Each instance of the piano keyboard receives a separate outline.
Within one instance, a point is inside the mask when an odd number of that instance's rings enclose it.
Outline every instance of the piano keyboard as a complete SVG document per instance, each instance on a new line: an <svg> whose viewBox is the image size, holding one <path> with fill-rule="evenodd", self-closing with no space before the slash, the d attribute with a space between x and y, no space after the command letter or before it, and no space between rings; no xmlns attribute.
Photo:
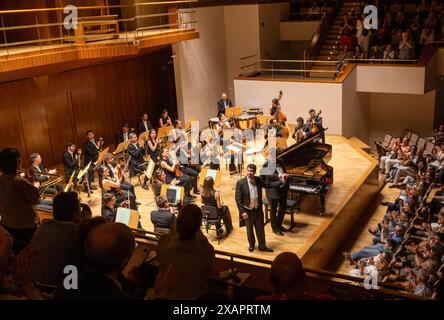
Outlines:
<svg viewBox="0 0 444 320"><path fill-rule="evenodd" d="M293 191L309 193L315 193L315 194L319 193L320 189L318 185L317 187L312 186L300 185L290 185L290 190Z"/></svg>

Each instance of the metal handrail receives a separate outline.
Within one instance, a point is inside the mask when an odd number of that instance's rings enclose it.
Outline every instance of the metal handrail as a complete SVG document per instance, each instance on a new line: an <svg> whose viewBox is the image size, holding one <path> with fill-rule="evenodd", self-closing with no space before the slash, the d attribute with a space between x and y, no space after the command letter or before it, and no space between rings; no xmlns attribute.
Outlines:
<svg viewBox="0 0 444 320"><path fill-rule="evenodd" d="M382 62L394 64L401 63L410 63L415 64L420 60L416 59L408 59L404 60L398 59L345 59L344 61L355 63L360 61L367 62Z"/></svg>
<svg viewBox="0 0 444 320"><path fill-rule="evenodd" d="M129 5L113 5L91 6L82 6L76 7L78 11L85 10L106 9L127 8L144 6L157 5L175 4L194 3L198 2L198 0L179 0L177 1L166 1L150 2L136 3ZM6 14L27 13L45 12L54 11L64 11L66 7L56 7L52 8L32 8L26 9L4 10L0 11L0 15Z"/></svg>
<svg viewBox="0 0 444 320"><path fill-rule="evenodd" d="M331 279L335 278L343 280L348 282L348 284L357 283L364 283L365 279L337 273L330 271L325 270L315 269L304 267L305 272L320 276L326 277ZM270 267L273 261L255 257L250 256L246 256L241 254L233 253L221 250L215 249L214 251L215 255L220 256L234 260L235 258L239 262L243 261L247 262L252 262L262 264L268 267ZM162 234L150 231L139 229L132 229L135 235L136 239L138 238L151 241L155 243L152 245L157 245L160 237L163 236ZM389 290L398 290L392 294L398 294L401 296L408 298L415 298L398 291L399 287L392 285L388 283L381 283L380 281L379 285L384 289ZM144 233L145 235L140 234Z"/></svg>
<svg viewBox="0 0 444 320"><path fill-rule="evenodd" d="M67 36L49 38L30 40L23 41L11 42L0 44L0 48L32 44L50 42L67 40L82 39L90 37L87 35L77 36L71 35L65 35ZM187 22L183 22L171 24L166 24L147 27L143 27L139 28L134 31L136 39L138 36L138 32L140 31L152 29L163 28L167 27L183 25L188 24L193 24L197 21L189 21ZM106 36L112 36L121 35L121 33L107 33ZM125 39L121 39L122 41ZM190 29L185 29L188 30Z"/></svg>
<svg viewBox="0 0 444 320"><path fill-rule="evenodd" d="M125 18L110 20L104 20L84 21L86 22L79 21L80 23L87 24L92 24L102 22L132 22L138 19L153 18L155 17L170 16L185 14L196 13L196 10L187 10L189 11L184 11L169 13L150 14L144 15L137 15L131 18ZM35 24L29 25L25 25L5 27L0 27L0 31L7 31L27 29L46 27L64 26L64 22L58 22L56 23Z"/></svg>

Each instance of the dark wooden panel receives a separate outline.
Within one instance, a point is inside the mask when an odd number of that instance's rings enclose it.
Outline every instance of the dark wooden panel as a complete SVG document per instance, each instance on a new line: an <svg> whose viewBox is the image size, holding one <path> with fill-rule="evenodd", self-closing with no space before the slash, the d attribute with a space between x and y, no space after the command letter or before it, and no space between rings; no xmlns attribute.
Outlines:
<svg viewBox="0 0 444 320"><path fill-rule="evenodd" d="M52 148L52 157L55 163L61 162L65 147L65 143L69 141L73 141L74 137L71 117L67 94L56 95L58 96L45 97L44 102L47 116L48 130Z"/></svg>
<svg viewBox="0 0 444 320"><path fill-rule="evenodd" d="M168 108L171 114L177 114L174 81L172 65L167 62L171 60L171 48L167 47L155 53L127 60L121 60L110 63L44 76L7 83L0 83L0 112L10 117L11 121L0 117L0 146L17 146L26 157L32 152L41 153L47 166L60 163L66 141L70 140L79 145L83 145L86 139L85 135L87 130L95 130L97 137L104 137L106 146L115 143L115 135L124 122L135 128L140 114L146 111L151 117L151 122L156 126L161 108ZM23 126L24 140L20 136L20 126Z"/></svg>
<svg viewBox="0 0 444 320"><path fill-rule="evenodd" d="M20 97L21 102L19 102L20 116L26 148L28 155L35 152L40 153L43 159L45 164L53 164L54 162L51 149L51 143L49 135L48 126L44 101L40 94L39 88L30 80L25 82L27 91L22 93L18 86L14 87L18 90L14 93L18 95L25 93L27 94Z"/></svg>
<svg viewBox="0 0 444 320"><path fill-rule="evenodd" d="M11 85L4 85L0 87L0 95L1 99L0 108L0 149L7 147L5 146L18 148L22 152L26 152L23 137L22 135L20 118L18 104L15 95L9 94Z"/></svg>

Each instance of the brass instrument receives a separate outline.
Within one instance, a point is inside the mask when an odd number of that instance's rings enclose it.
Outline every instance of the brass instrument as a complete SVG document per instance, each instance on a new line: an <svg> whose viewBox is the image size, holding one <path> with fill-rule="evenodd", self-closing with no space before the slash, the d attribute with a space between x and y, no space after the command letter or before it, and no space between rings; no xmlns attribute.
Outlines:
<svg viewBox="0 0 444 320"><path fill-rule="evenodd" d="M50 194L45 194L48 188L54 186L59 183L63 181L63 175L51 174L47 172L35 172L34 174L40 175L43 176L48 176L49 178L48 180L40 184L38 188L39 190L39 196L45 195L46 196L53 196ZM25 176L29 182L34 183L33 179L32 178L29 174L28 170L24 169L19 169L18 172L21 173L25 174Z"/></svg>

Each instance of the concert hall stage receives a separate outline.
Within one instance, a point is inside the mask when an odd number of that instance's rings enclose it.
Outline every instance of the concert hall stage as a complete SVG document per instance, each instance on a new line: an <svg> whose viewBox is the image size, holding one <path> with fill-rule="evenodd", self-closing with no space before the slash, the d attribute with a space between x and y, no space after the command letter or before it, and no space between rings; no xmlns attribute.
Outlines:
<svg viewBox="0 0 444 320"><path fill-rule="evenodd" d="M249 253L246 233L246 229L238 227L238 213L234 198L235 186L238 176L230 177L223 164L221 165L222 175L221 185L218 189L222 192L223 202L229 206L233 220L234 230L230 235L219 244L216 238L215 231L210 231L207 236L214 247L218 250L269 260L273 260L276 255L285 251L292 251L302 258L305 267L322 269L351 230L372 198L379 190L377 167L377 161L361 149L356 140L351 141L342 136L326 135L326 143L332 144L332 157L328 164L334 167L334 182L326 197L326 209L328 216L319 216L319 197L306 195L302 203L302 213L295 215L296 226L292 231L280 236L274 234L269 223L265 226L267 246L273 249L274 253L265 253L257 250L257 244L254 252ZM149 215L155 205L152 190L144 190L137 185L136 192L138 199L142 204L139 208L141 215L141 223L146 230L153 230ZM94 215L100 215L100 191L94 191L92 208ZM290 215L287 214L284 221L284 227L288 227L290 222ZM195 204L200 205L200 197L197 195ZM260 159L256 159L256 164L261 163ZM83 192L82 197L85 202L86 198ZM137 182L134 177L133 182Z"/></svg>

